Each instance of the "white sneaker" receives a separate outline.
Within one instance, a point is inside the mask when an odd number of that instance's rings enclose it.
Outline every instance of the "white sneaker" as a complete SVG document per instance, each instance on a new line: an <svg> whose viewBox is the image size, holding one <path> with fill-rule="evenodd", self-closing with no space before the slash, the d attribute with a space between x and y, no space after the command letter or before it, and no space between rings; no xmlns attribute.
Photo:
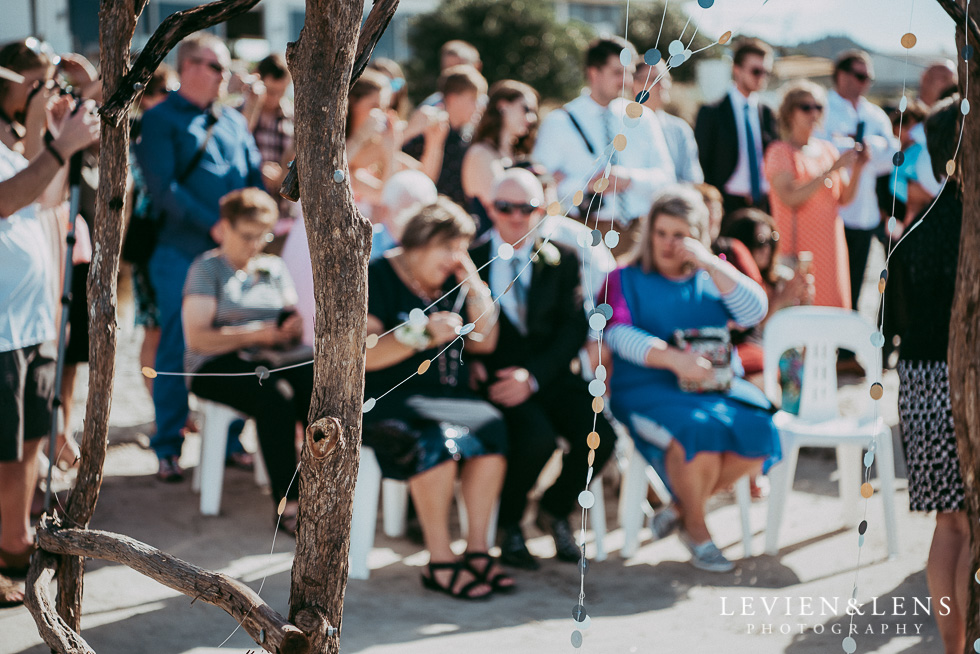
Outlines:
<svg viewBox="0 0 980 654"><path fill-rule="evenodd" d="M688 549L692 553L691 565L698 569L711 572L729 572L733 570L735 566L731 561L727 559L710 539L700 544L695 544L685 532L680 533L680 540Z"/></svg>

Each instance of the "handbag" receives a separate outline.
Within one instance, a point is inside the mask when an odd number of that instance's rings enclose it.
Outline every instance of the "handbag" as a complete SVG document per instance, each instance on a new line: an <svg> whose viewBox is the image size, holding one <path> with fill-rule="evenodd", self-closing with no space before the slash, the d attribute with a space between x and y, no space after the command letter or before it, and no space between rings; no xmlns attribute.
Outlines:
<svg viewBox="0 0 980 654"><path fill-rule="evenodd" d="M121 256L123 260L134 265L147 265L156 247L160 228L163 221L163 212L155 210L150 199L142 212L133 211L122 245ZM178 184L183 183L199 164L211 139L218 116L219 109L213 106L207 117L207 123L206 136L192 158L176 180Z"/></svg>

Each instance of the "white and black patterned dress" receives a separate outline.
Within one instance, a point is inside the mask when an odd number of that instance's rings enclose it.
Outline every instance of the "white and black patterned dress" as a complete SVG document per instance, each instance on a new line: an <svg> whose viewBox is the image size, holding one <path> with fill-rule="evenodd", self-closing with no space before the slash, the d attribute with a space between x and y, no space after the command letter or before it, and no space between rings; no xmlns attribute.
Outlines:
<svg viewBox="0 0 980 654"><path fill-rule="evenodd" d="M913 316L902 338L898 369L900 377L899 410L909 481L910 508L915 511L935 511L947 512L964 510L964 489L958 456L950 398L947 359L948 342L957 266L962 209L960 191L950 182L924 223L919 225L893 257L893 265L901 265L903 276L903 293L908 315Z"/></svg>

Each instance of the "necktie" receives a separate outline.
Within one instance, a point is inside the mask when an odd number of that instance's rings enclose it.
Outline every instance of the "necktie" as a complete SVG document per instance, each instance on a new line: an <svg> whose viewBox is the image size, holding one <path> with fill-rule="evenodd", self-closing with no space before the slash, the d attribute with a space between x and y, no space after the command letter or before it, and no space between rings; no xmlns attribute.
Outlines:
<svg viewBox="0 0 980 654"><path fill-rule="evenodd" d="M744 119L750 178L750 187L753 204L758 205L761 198L761 179L759 165L759 159L755 139L750 120L750 107L747 102L744 106Z"/></svg>
<svg viewBox="0 0 980 654"><path fill-rule="evenodd" d="M527 328L526 320L527 312L527 289L521 275L522 270L527 262L515 256L511 261L511 266L513 282L512 291L514 294L514 302L516 310L517 328L522 334L526 334Z"/></svg>
<svg viewBox="0 0 980 654"><path fill-rule="evenodd" d="M606 148L611 145L616 135L616 117L611 107L607 107L604 113L604 123L606 139ZM615 191L615 200L614 207L615 211L614 218L624 222L630 218L626 211L626 198L622 189L612 189L610 186L610 192ZM610 161L613 166L619 165L620 161L619 157L619 153L614 147Z"/></svg>

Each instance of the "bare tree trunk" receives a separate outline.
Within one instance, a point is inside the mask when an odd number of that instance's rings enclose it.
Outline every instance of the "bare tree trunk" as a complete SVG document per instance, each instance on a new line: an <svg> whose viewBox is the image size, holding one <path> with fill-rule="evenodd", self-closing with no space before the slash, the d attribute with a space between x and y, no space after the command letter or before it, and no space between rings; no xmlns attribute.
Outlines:
<svg viewBox="0 0 980 654"><path fill-rule="evenodd" d="M316 304L314 388L306 446L301 458L299 528L291 582L290 619L311 638L311 652L339 652L339 633L348 569L349 539L353 492L359 464L365 350L366 272L371 235L369 223L356 210L347 176L345 129L348 90L363 8L362 0L307 0L305 24L298 41L289 46L287 56L296 87L295 116L299 182L312 261Z"/></svg>
<svg viewBox="0 0 980 654"><path fill-rule="evenodd" d="M129 125L124 121L116 127L103 123L100 146L100 180L92 239L94 250L88 279L90 379L80 466L77 481L67 503L65 523L86 528L94 511L103 476L103 467L106 450L109 412L115 366L117 282L123 220L123 209L128 165ZM133 0L103 0L100 11L100 33L101 71L105 97L111 96L128 68L130 47L135 29L137 17ZM57 574L58 584L57 609L64 621L76 632L80 631L83 559L76 556L61 557Z"/></svg>
<svg viewBox="0 0 980 654"><path fill-rule="evenodd" d="M952 403L962 475L966 494L966 509L970 526L972 570L980 570L980 117L970 114L963 117L965 124L958 165L963 195L963 217L959 253L958 271L948 353ZM980 583L971 580L967 616L966 653L974 652L974 643L980 639ZM970 75L968 100L973 107L980 107L980 70L975 57L966 62L960 56L959 63L962 90L966 85L966 76ZM957 20L957 45L960 52L964 46L963 11L964 0L959 0L959 13L950 12ZM972 22L980 21L980 3L973 2L969 9L969 17ZM970 25L970 42L975 50L980 47L977 31ZM941 0L940 4L950 11L949 0Z"/></svg>

